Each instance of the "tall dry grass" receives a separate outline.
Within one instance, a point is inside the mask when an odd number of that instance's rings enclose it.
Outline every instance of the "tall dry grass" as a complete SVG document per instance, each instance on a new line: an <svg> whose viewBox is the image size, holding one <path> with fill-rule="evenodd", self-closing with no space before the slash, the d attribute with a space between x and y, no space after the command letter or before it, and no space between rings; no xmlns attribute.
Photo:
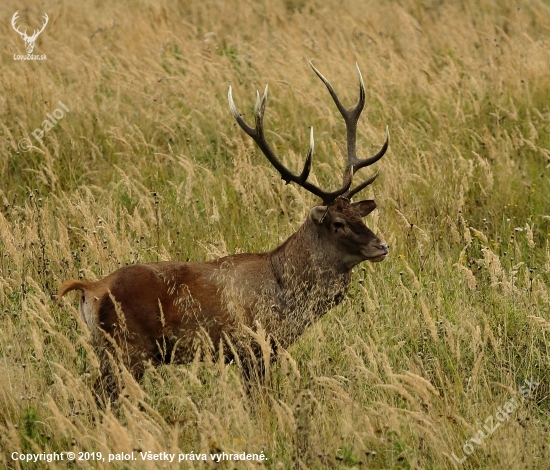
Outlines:
<svg viewBox="0 0 550 470"><path fill-rule="evenodd" d="M550 301L550 124L549 53L550 9L544 1L493 2L487 1L241 1L26 2L4 1L0 6L1 25L0 125L0 461L7 468L47 468L49 464L25 465L11 459L11 452L98 451L104 454L122 452L265 452L267 468L547 468ZM70 276L96 280L124 264L160 260L205 260L233 252L270 250L294 231L304 219L315 199L295 186L285 186L250 141L236 126L227 108L227 89L231 83L238 106L250 119L255 90L270 86L266 125L271 141L290 167L298 168L304 157L310 124L316 129L315 177L322 185L337 187L343 166L344 126L323 86L308 68L311 59L349 104L357 98L354 62L360 65L367 85L367 106L359 128L359 149L363 156L378 149L388 124L392 137L390 151L377 165L382 175L366 195L375 197L380 208L368 221L392 246L392 256L382 264L358 266L347 300L314 326L273 367L271 388L247 397L237 368L210 362L150 369L140 385L124 375L125 392L116 406L99 410L91 391L99 367L71 298L58 306L53 298L59 284ZM34 28L45 11L51 20L37 42L35 54L47 54L47 62L15 62L12 55L24 53L23 42L8 23L18 8L23 28ZM493 434L471 445L487 418L514 397L521 404ZM39 143L30 134L60 102L71 110ZM77 462L84 468L129 468L129 463ZM532 378L539 383L524 401L517 387ZM21 138L30 138L35 146L27 153L17 149ZM452 456L462 457L467 441L475 451L460 465ZM157 468L154 462L137 462L131 468ZM186 462L187 467L209 468L212 464ZM237 468L256 468L257 464L239 463Z"/></svg>

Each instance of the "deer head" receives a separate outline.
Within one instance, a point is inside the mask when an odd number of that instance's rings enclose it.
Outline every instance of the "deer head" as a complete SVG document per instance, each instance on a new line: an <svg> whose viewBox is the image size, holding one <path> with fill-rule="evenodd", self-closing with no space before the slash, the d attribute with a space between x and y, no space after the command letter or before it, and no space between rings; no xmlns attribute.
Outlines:
<svg viewBox="0 0 550 470"><path fill-rule="evenodd" d="M18 18L18 11L16 11L12 18L11 24L14 29L17 33L21 35L21 36L25 42L25 46L28 54L32 54L36 40L42 31L43 31L47 24L49 19L47 14L44 14L44 21L41 30L34 30L34 31L31 37L26 34L26 30L22 33L16 25L16 22Z"/></svg>
<svg viewBox="0 0 550 470"><path fill-rule="evenodd" d="M376 208L376 203L371 200L351 202L351 198L374 181L377 177L378 173L351 189L353 175L360 169L373 164L383 157L389 147L389 131L386 127L386 140L379 152L369 158L359 159L356 153L356 145L357 123L365 103L364 83L358 66L356 66L359 80L359 100L353 108L347 109L342 103L330 83L310 62L312 68L328 89L346 124L347 138L347 162L341 187L333 191L324 190L308 181L314 148L313 127L310 132L310 143L303 169L299 175L292 172L282 164L265 138L263 120L267 99L267 85L261 98L258 91L254 110L255 128L245 122L234 104L231 86L228 95L231 112L239 125L257 144L269 161L277 170L286 183L294 182L322 199L322 204L314 207L310 210L309 221L316 227L318 244L328 244L331 249L319 248L323 255L332 254L338 259L338 264L343 264L343 269L348 270L363 261L381 261L387 256L389 249L364 223L362 219Z"/></svg>
<svg viewBox="0 0 550 470"><path fill-rule="evenodd" d="M310 212L309 218L316 228L318 244L323 243L329 246L322 250L322 256L326 257L330 252L334 257L333 264L340 267L342 271L348 271L358 264L364 261L378 262L384 260L389 251L388 245L384 244L365 224L362 219L372 212L376 207L376 203L372 200L368 200L353 202L339 196L332 204L326 206L322 205L313 207Z"/></svg>

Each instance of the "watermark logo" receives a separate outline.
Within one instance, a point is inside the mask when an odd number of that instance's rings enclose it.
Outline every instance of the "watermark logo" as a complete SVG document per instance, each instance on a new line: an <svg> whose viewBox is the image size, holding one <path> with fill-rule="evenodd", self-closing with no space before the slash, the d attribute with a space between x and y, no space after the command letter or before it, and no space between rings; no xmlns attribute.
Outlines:
<svg viewBox="0 0 550 470"><path fill-rule="evenodd" d="M34 129L31 133L34 138L43 146L43 136L52 129L59 121L65 117L65 111L67 114L70 110L65 104L60 101L57 103L61 106L46 115L47 119L42 122L42 127ZM34 147L30 138L23 138L18 143L19 150L26 152L30 151Z"/></svg>
<svg viewBox="0 0 550 470"><path fill-rule="evenodd" d="M479 429L478 432L465 443L462 448L463 453L462 457L457 456L453 451L452 456L455 461L461 464L475 451L474 445L481 446L484 440L488 438L504 423L508 420L510 415L519 408L520 404L530 397L533 391L540 384L532 380L525 380L525 386L518 387L521 398L520 402L514 397L509 400L498 408L496 413L487 417L484 423L484 427Z"/></svg>
<svg viewBox="0 0 550 470"><path fill-rule="evenodd" d="M34 30L33 34L30 36L27 35L27 30L21 32L16 24L18 17L18 11L16 11L12 18L11 24L14 30L23 38L27 52L27 55L22 55L14 54L14 60L47 60L46 54L38 55L33 54L35 43L38 37L42 32L45 28L48 23L49 19L48 15L44 14L43 22L42 26L40 30Z"/></svg>

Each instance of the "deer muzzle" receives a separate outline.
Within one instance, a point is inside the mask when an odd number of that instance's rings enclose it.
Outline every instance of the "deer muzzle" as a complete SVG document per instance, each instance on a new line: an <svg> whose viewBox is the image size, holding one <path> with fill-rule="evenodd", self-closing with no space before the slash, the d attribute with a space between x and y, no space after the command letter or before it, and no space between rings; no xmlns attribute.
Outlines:
<svg viewBox="0 0 550 470"><path fill-rule="evenodd" d="M376 243L378 244L373 244L369 250L368 257L367 255L367 260L373 262L379 262L384 260L389 253L389 246L384 243Z"/></svg>

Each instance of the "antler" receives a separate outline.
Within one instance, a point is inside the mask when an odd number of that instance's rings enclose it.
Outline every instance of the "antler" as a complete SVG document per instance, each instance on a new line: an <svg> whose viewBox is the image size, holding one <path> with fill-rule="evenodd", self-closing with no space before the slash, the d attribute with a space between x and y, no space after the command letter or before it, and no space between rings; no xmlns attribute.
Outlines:
<svg viewBox="0 0 550 470"><path fill-rule="evenodd" d="M281 163L268 143L265 138L263 126L263 120L267 98L268 89L267 85L261 99L258 90L254 112L255 120L255 128L248 125L241 116L234 103L231 85L228 92L228 97L230 109L239 126L255 141L269 161L277 170L281 175L282 179L288 184L292 181L296 183L313 194L321 198L325 205L331 204L335 199L348 191L351 185L353 172L353 167L349 166L345 170L342 187L336 191L330 192L326 191L307 181L311 168L311 160L314 148L313 127L311 127L310 136L310 144L303 170L300 175L294 174Z"/></svg>
<svg viewBox="0 0 550 470"><path fill-rule="evenodd" d="M16 26L16 22L18 18L18 11L16 11L13 16L12 19L11 23L14 30L19 33L23 38L28 37L26 34L26 29L24 33L18 30L20 29Z"/></svg>
<svg viewBox="0 0 550 470"><path fill-rule="evenodd" d="M389 145L389 130L386 126L386 140L379 152L371 157L363 159L359 159L356 154L356 145L357 123L365 104L365 92L363 79L357 63L356 68L359 80L359 99L355 107L348 109L343 105L329 81L317 70L310 61L310 65L314 71L323 82L331 95L346 124L347 138L347 155L348 169L352 168L353 175L358 170L362 168L373 164L383 157L387 150ZM372 177L359 185L353 189L349 189L343 196L349 199L355 194L363 189L374 181L378 177L378 173Z"/></svg>
<svg viewBox="0 0 550 470"><path fill-rule="evenodd" d="M18 18L18 11L16 11L12 18L11 24L12 24L13 29L17 32L25 39L32 40L32 39L36 39L38 36L44 29L48 23L49 19L48 15L45 12L44 17L45 21L42 26L42 27L39 31L35 30L34 31L32 36L30 38L26 33L27 29L23 32L22 33L16 25L16 22Z"/></svg>
<svg viewBox="0 0 550 470"><path fill-rule="evenodd" d="M44 17L45 21L42 26L42 27L39 31L35 30L34 31L32 38L36 38L45 28L48 23L49 19L48 15L45 12Z"/></svg>

